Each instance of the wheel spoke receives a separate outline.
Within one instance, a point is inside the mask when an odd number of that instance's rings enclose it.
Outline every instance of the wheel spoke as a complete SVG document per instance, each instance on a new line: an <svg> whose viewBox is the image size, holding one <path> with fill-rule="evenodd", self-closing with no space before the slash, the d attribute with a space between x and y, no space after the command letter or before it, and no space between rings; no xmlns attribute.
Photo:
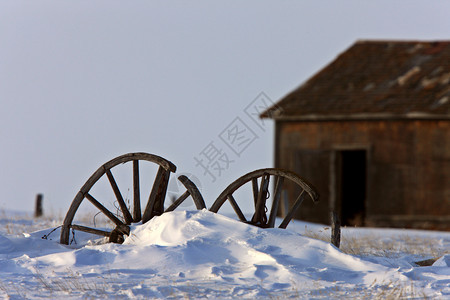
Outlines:
<svg viewBox="0 0 450 300"><path fill-rule="evenodd" d="M98 235L108 237L110 236L111 232L106 231L97 229L84 226L72 224L70 227L75 230L81 231Z"/></svg>
<svg viewBox="0 0 450 300"><path fill-rule="evenodd" d="M169 171L165 171L163 177L160 187L159 187L156 199L155 204L153 207L153 212L157 215L161 215L164 211L164 203L167 191L170 174L170 172Z"/></svg>
<svg viewBox="0 0 450 300"><path fill-rule="evenodd" d="M305 191L306 190L302 190L302 191L297 198L293 206L286 216L283 220L279 227L285 229L293 217L294 214L297 210L303 201L304 199L303 195Z"/></svg>
<svg viewBox="0 0 450 300"><path fill-rule="evenodd" d="M184 200L190 196L190 193L187 191L185 191L182 195L171 204L165 211L165 212L169 212L175 210Z"/></svg>
<svg viewBox="0 0 450 300"><path fill-rule="evenodd" d="M276 186L275 189L273 201L269 218L268 225L269 228L273 228L275 224L275 221L278 211L279 204L281 196L282 186L284 181L284 177L280 176L277 176Z"/></svg>
<svg viewBox="0 0 450 300"><path fill-rule="evenodd" d="M257 202L255 206L255 212L252 218L252 222L256 224L265 224L267 220L267 218L265 214L265 208L267 197L268 189L270 178L270 174L264 174L261 179L260 187Z"/></svg>
<svg viewBox="0 0 450 300"><path fill-rule="evenodd" d="M132 222L132 217L123 198L121 193L115 180L110 170L106 171L107 176L115 195L118 202L124 218L126 224L131 224Z"/></svg>
<svg viewBox="0 0 450 300"><path fill-rule="evenodd" d="M139 161L137 160L133 160L133 218L134 222L139 222L141 219L141 212L140 195L140 191L139 170Z"/></svg>
<svg viewBox="0 0 450 300"><path fill-rule="evenodd" d="M257 178L252 178L252 187L254 202L254 204L255 208L257 204L259 191L258 190L258 183Z"/></svg>
<svg viewBox="0 0 450 300"><path fill-rule="evenodd" d="M91 195L88 193L84 196L95 206L106 216L114 223L118 226L121 225L126 225L121 221L112 213L99 202Z"/></svg>
<svg viewBox="0 0 450 300"><path fill-rule="evenodd" d="M170 174L170 172L166 170L162 167L160 167L157 172L153 186L144 212L142 218L142 222L145 223L151 219L154 215L158 215L162 214L164 209L163 204L164 197L167 189L167 185Z"/></svg>
<svg viewBox="0 0 450 300"><path fill-rule="evenodd" d="M228 196L227 194L227 199L228 199L232 207L236 213L241 222L247 222L247 221L244 215L238 205L234 198L230 193Z"/></svg>

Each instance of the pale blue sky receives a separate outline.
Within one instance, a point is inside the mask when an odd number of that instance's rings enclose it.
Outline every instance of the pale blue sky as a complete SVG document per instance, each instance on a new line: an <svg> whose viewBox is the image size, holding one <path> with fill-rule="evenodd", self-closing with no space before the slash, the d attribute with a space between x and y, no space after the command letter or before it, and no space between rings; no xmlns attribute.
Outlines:
<svg viewBox="0 0 450 300"><path fill-rule="evenodd" d="M64 214L79 188L100 165L116 156L129 152L143 151L163 156L175 163L179 172L191 172L200 179L208 208L220 192L234 179L253 169L273 166L273 131L271 122L262 130L247 118L244 110L262 91L275 102L295 88L359 39L450 39L450 1L169 1L14 1L0 1L0 209L32 209L36 193L44 193L45 209ZM235 161L213 183L196 164L194 158L212 141ZM258 137L238 157L222 143L219 135L237 116L252 129Z"/></svg>

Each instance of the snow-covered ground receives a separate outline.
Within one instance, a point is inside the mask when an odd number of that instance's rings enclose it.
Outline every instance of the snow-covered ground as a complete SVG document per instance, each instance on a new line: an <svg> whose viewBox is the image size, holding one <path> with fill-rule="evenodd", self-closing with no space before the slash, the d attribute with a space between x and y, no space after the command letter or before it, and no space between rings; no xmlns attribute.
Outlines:
<svg viewBox="0 0 450 300"><path fill-rule="evenodd" d="M344 228L341 250L318 238L327 239L330 230L323 226L296 221L286 229L262 229L242 223L222 215L204 211L176 211L154 218L143 225L134 225L123 245L106 243L101 239L81 233L76 235L76 245L64 246L59 244L59 230L49 233L62 222L43 218L35 220L24 215L0 213L0 297L13 299L66 298L126 298L137 299L160 298L241 298L307 298L314 299L339 298L343 299L354 298L423 298L450 299L450 232L359 228ZM431 266L419 267L414 262L435 257L441 257Z"/></svg>

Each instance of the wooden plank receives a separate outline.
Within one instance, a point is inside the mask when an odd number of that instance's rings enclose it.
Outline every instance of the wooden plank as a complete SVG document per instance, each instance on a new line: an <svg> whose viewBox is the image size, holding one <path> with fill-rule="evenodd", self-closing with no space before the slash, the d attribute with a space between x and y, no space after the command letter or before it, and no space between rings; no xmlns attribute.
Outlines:
<svg viewBox="0 0 450 300"><path fill-rule="evenodd" d="M280 176L277 176L276 187L275 186L274 196L270 213L269 217L268 224L267 224L269 228L273 228L274 227L276 218L278 211L281 195L282 188L284 181L284 177Z"/></svg>
<svg viewBox="0 0 450 300"><path fill-rule="evenodd" d="M293 217L295 213L303 201L304 199L303 195L305 191L306 190L302 190L302 191L297 198L293 206L286 216L283 220L279 227L285 229Z"/></svg>
<svg viewBox="0 0 450 300"><path fill-rule="evenodd" d="M422 267L431 266L441 257L436 257L434 258L428 259L415 262L414 262L416 265Z"/></svg>
<svg viewBox="0 0 450 300"><path fill-rule="evenodd" d="M139 166L139 161L137 160L133 160L133 218L134 222L138 222L141 221L142 217L141 213L140 194L140 187Z"/></svg>
<svg viewBox="0 0 450 300"><path fill-rule="evenodd" d="M132 222L132 217L123 198L121 193L115 180L110 170L106 170L106 174L113 190L120 207L121 210L123 214L124 218L126 224L131 224Z"/></svg>
<svg viewBox="0 0 450 300"><path fill-rule="evenodd" d="M122 222L112 213L99 202L91 195L88 193L84 196L95 206L106 216L114 223L119 226L120 225L126 225Z"/></svg>
<svg viewBox="0 0 450 300"><path fill-rule="evenodd" d="M106 231L92 228L84 226L72 224L70 227L75 230L81 231L98 235L102 236L109 237L111 232Z"/></svg>
<svg viewBox="0 0 450 300"><path fill-rule="evenodd" d="M228 196L227 194L227 199L228 199L232 207L236 213L239 219L243 222L247 222L247 221L244 215L238 205L234 198L230 193Z"/></svg>

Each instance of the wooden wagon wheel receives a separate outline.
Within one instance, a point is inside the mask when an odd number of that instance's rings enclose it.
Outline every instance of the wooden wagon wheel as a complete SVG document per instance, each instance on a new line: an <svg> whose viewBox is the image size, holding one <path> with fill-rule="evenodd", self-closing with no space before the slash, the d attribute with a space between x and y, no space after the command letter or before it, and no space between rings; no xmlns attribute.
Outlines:
<svg viewBox="0 0 450 300"><path fill-rule="evenodd" d="M278 228L285 228L291 220L304 199L305 193L315 202L318 202L319 195L312 186L296 174L292 172L280 169L270 168L253 171L242 176L230 184L219 196L210 208L210 211L217 213L224 203L228 200L240 221L260 227L265 228L274 228L275 222L279 206L283 184L286 178L302 188L294 203L287 213ZM251 219L247 220L233 195L233 193L243 186L248 183L252 185L254 207L255 211ZM275 184L272 205L270 209L270 213L268 219L266 213L266 208L269 191L269 184L272 180Z"/></svg>
<svg viewBox="0 0 450 300"><path fill-rule="evenodd" d="M160 215L167 211L172 211L191 195L198 210L206 207L203 199L195 184L183 175L178 178L186 188L186 192L164 211L164 201L166 196L170 173L176 171L176 166L168 160L156 155L145 153L130 153L115 158L104 164L87 180L75 197L66 215L62 226L60 240L60 244L69 244L70 229L82 231L102 236L109 237L110 242L122 243L124 239L122 235L129 234L130 229L128 225L135 222L140 222L145 223L155 216ZM114 224L115 228L111 231L107 231L80 225L72 224L76 212L84 199L86 199ZM111 171L116 165L132 162L133 198L133 203L128 207L124 200L117 183ZM120 209L118 215L113 213L89 193L91 189L99 179L106 174ZM140 161L147 161L159 165L153 185L146 205L142 214L141 212L140 187L140 170L139 172Z"/></svg>

